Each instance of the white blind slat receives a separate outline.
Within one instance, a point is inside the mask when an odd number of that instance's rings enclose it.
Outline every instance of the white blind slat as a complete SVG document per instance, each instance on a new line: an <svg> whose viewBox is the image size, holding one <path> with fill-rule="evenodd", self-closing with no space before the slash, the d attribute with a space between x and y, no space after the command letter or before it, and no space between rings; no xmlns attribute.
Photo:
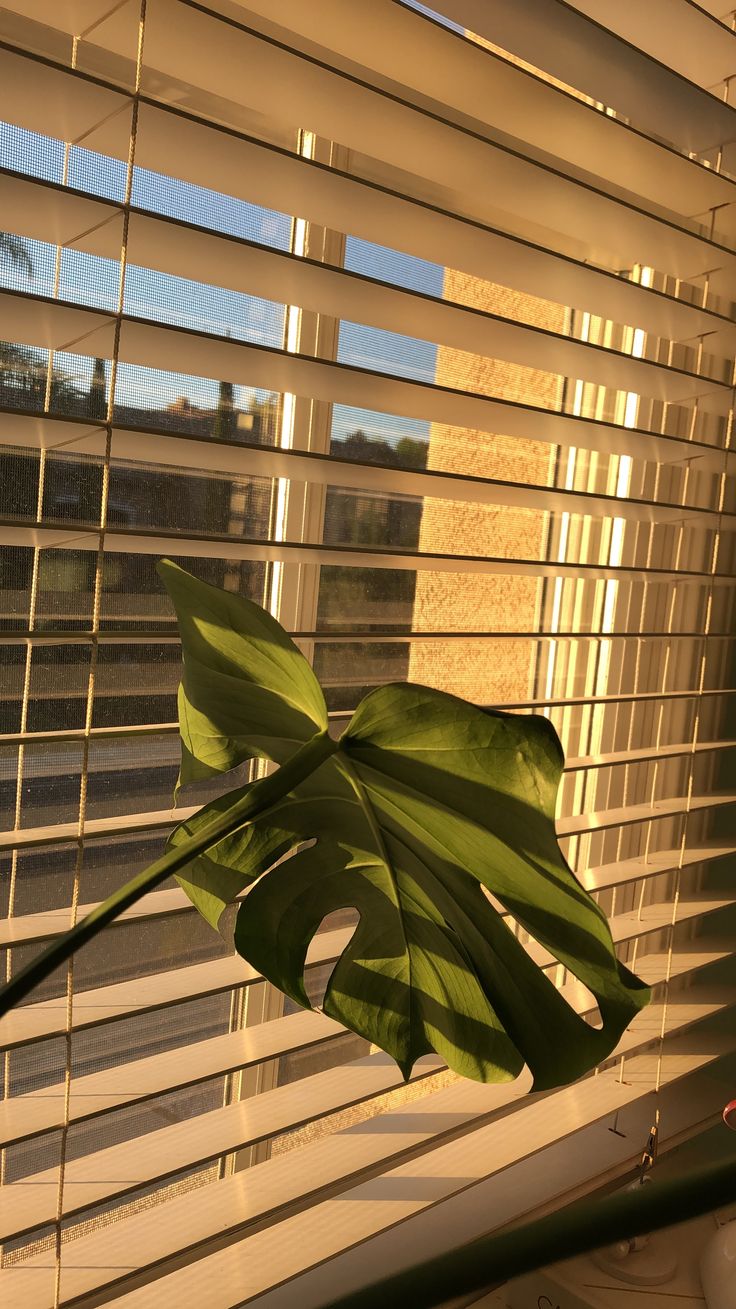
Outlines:
<svg viewBox="0 0 736 1309"><path fill-rule="evenodd" d="M693 395L720 397L725 412L730 401L730 377L717 382L687 369L668 366L475 309L311 261L296 255L186 224L135 212L131 217L128 235L128 257L132 265L190 279L195 270L197 281L270 299L276 302L418 338L466 352L509 361L672 402L692 400ZM120 245L120 214L116 206L79 204L76 194L7 175L0 184L10 200L7 229L48 241L57 241L64 232L73 248L113 259ZM22 215L30 211L34 217L26 234Z"/></svg>
<svg viewBox="0 0 736 1309"><path fill-rule="evenodd" d="M297 126L307 122L318 135L334 136L334 114L339 113L339 143L432 182L454 196L458 210L491 223L503 212L536 229L543 210L544 227L576 245L580 256L605 265L613 258L649 263L679 276L691 276L702 254L700 238L645 211L592 186L468 131L462 131L406 103L300 56L297 52L271 44L173 0L158 0L147 33L149 60L186 81L237 102L245 95L253 108L268 102L275 86L279 87L279 116ZM728 201L733 185L721 178L716 180L720 204ZM175 64L170 36L172 22L176 22ZM694 201L696 213L709 208L707 202ZM242 67L249 67L249 78L243 81Z"/></svg>
<svg viewBox="0 0 736 1309"><path fill-rule="evenodd" d="M97 1026L139 1013L149 1012L254 984L264 979L237 955L177 968L98 988L79 992L75 995L73 1022L75 1031ZM64 997L54 1000L25 1005L0 1019L0 1047L9 1049L64 1033L66 1022ZM348 943L353 931L325 932L314 938L307 955L307 967L334 962ZM294 1024L281 1029L284 1034L283 1052L297 1047L289 1045ZM321 1039L318 1028L315 1040Z"/></svg>
<svg viewBox="0 0 736 1309"><path fill-rule="evenodd" d="M474 32L484 36L598 100L629 116L636 125L676 142L683 150L704 151L733 137L733 108L708 90L720 78L707 76L701 88L694 81L683 82L683 74L610 29L617 26L614 7L607 5L599 23L590 20L598 16L582 4L574 5L555 0L526 0L523 6L512 0L441 0L440 12ZM672 31L672 42L679 56L689 58L691 45L678 23L687 6L668 4L663 25ZM696 19L696 48L700 51L704 25ZM719 33L715 67L721 72L722 40ZM689 67L687 77L700 70L695 66Z"/></svg>
<svg viewBox="0 0 736 1309"><path fill-rule="evenodd" d="M310 52L316 42L315 54L342 67L359 69L362 77L400 86L409 99L417 91L445 117L482 125L491 132L505 132L594 176L605 172L606 180L663 206L687 214L731 198L731 183L726 177L703 176L698 164L638 131L541 78L432 21L430 17L388 0L359 0L348 9L337 0L320 0L307 11L295 0L238 0L243 12L242 23L256 26L277 36L280 28L299 38L296 44ZM724 141L733 130L732 114L722 112L718 117L709 105L703 107L712 130L722 130ZM695 115L704 99L701 89L679 83L680 98L693 104ZM620 41L616 45L619 66L626 54ZM486 17L486 30L492 30L493 22Z"/></svg>
<svg viewBox="0 0 736 1309"><path fill-rule="evenodd" d="M163 555L176 554L188 557L276 563L284 562L412 572L449 572L463 575L568 578L595 580L634 580L696 582L708 578L707 572L683 569L648 569L642 566L606 565L587 563L557 563L527 559L408 551L400 549L374 549L268 540L254 541L211 535L196 536L173 532L144 534L133 529L122 531L118 529L106 533L106 548L112 554ZM72 549L83 552L96 550L96 534L93 528L60 529L39 524L22 528L0 518L0 545ZM726 573L720 580L730 584L735 576Z"/></svg>
<svg viewBox="0 0 736 1309"><path fill-rule="evenodd" d="M444 116L510 134L592 173L599 173L604 159L606 178L661 205L689 214L728 200L729 180L700 171L697 164L590 107L565 92L471 42L459 39L422 15L387 0L375 0L361 9L356 2L347 9L336 0L323 0L309 8L309 20L296 0L255 0L240 6L243 24L277 37L297 38L298 47L363 78L387 85L409 99L417 92ZM151 7L148 32L150 62L171 74L178 68L179 52L161 33L179 21L182 7L178 0L160 0ZM706 119L710 132L722 132L708 141L728 139L732 116L722 110L720 117L701 89L678 82L679 96ZM92 29L90 38L99 48L121 50L127 45L125 28L108 22ZM48 11L44 20L73 36L78 14ZM186 69L197 85L213 85L201 64ZM629 53L619 40L613 42L619 61ZM16 0L9 8L28 14L29 4ZM212 5L210 23L217 23L217 5ZM232 98L248 94L241 84ZM645 61L648 74L652 74L652 60ZM672 75L664 79L671 92Z"/></svg>
<svg viewBox="0 0 736 1309"><path fill-rule="evenodd" d="M254 1097L249 1103L250 1110L262 1124L258 1139L263 1139L371 1096L395 1088L403 1083L402 1076L386 1057L381 1055L359 1060L357 1064L343 1064L325 1073L315 1074L314 1084L304 1085L290 1084L266 1095ZM31 1104L21 1104L18 1096L11 1102L12 1114L3 1104L0 1116L0 1139L5 1144L31 1139L40 1132L54 1130L64 1119L62 1088L56 1086L56 1096L44 1105L40 1096ZM179 1073L170 1057L167 1065L159 1062L149 1069L148 1089L151 1097L193 1085L197 1081L191 1056L193 1047L189 1046L180 1055ZM109 1111L141 1102L147 1097L138 1086L125 1093L114 1089L111 1094L101 1094L83 1104L79 1099L74 1107L70 1121L81 1121L102 1116ZM223 1077L229 1072L247 1066L241 1062L243 1045L238 1049L231 1037L240 1038L245 1033L239 1032L226 1036L219 1063L213 1058L208 1070L210 1077ZM426 1076L444 1066L434 1057L425 1056L415 1067L415 1077ZM125 1071L133 1076L138 1070L134 1064L126 1064ZM284 1101L291 1106L291 1115L284 1121ZM334 1088L340 1086L340 1098L334 1103ZM260 1030L255 1026L246 1030L252 1033ZM197 1048L198 1057L202 1052L203 1042ZM308 1093L313 1095L311 1105L307 1098ZM159 1061L165 1056L151 1056ZM298 1109L295 1121L294 1106Z"/></svg>
<svg viewBox="0 0 736 1309"><path fill-rule="evenodd" d="M729 78L733 73L736 44L733 32L725 22L717 21L693 0L652 0L644 7L631 0L622 0L613 7L602 0L571 0L572 5L590 18L614 31L624 40L646 51L686 77L708 88ZM728 14L728 5L722 7L719 16Z"/></svg>
<svg viewBox="0 0 736 1309"><path fill-rule="evenodd" d="M119 356L128 363L220 379L226 377L235 383L423 420L547 442L664 461L676 461L697 455L703 466L719 468L733 456L711 443L674 437L530 406L392 376L380 372L276 350L127 317L122 324ZM106 313L79 309L60 302L1 292L0 307L8 334L23 344L109 357L112 352L113 323Z"/></svg>
<svg viewBox="0 0 736 1309"><path fill-rule="evenodd" d="M284 478L316 485L397 495L423 496L473 503L621 518L627 521L676 524L720 522L725 529L736 523L736 511L719 512L715 507L617 497L589 492L470 476L439 469L418 470L348 459L322 453L179 435L174 432L114 427L112 433L112 458L205 472L216 462L217 472L242 476ZM65 451L104 455L106 435L98 426L63 417L38 414L0 413L0 445L49 450L62 445Z"/></svg>
<svg viewBox="0 0 736 1309"><path fill-rule="evenodd" d="M147 1135L143 1141L125 1142L70 1162L65 1193L68 1215L170 1174L202 1163L222 1153L255 1143L253 1136L242 1136L248 1127L248 1116L242 1105L204 1114L200 1118ZM427 1127L409 1130L410 1146L420 1143L414 1137L439 1139L452 1132L466 1119L479 1118L526 1094L526 1082L489 1088L465 1080L413 1104L411 1112L427 1116ZM296 1171L296 1193L288 1198L304 1197L306 1160L313 1189L326 1183L324 1173L315 1175L310 1163L324 1159L334 1170L336 1148L342 1153L341 1177L349 1176L370 1164L389 1163L392 1156L408 1149L405 1135L392 1132L370 1134L380 1142L380 1150L366 1159L360 1132L345 1138L339 1133L308 1148L298 1170L290 1158L292 1176ZM0 1238L6 1239L46 1222L53 1203L48 1186L53 1183L53 1170L31 1176L0 1199ZM671 963L673 978L684 979L730 955L729 944L710 938L676 950ZM641 956L638 972L653 986L659 985L667 974L668 954L653 952ZM246 1188L258 1213L266 1197L274 1204L268 1188ZM572 983L565 988L566 994L581 1012L587 1012L581 991ZM669 1031L687 1016L688 993L685 1010L676 1004ZM639 1025L634 1039L648 1039L651 1023ZM217 1206L233 1199L230 1186L223 1194L218 1187ZM266 1166L267 1173L281 1173L278 1156ZM449 1120L445 1129L437 1126L439 1113L447 1114ZM650 1011L649 1018L662 1017L662 1007L659 1003ZM196 1234L200 1240L207 1236L207 1227L198 1226ZM238 1223L249 1216L237 1207ZM212 1197L209 1193L207 1207L212 1212ZM389 1118L402 1109L388 1110Z"/></svg>
<svg viewBox="0 0 736 1309"><path fill-rule="evenodd" d="M163 972L78 993L75 997L73 1025L76 1032L125 1018L250 985L262 978L236 955ZM648 858L636 857L616 863L582 870L581 878L587 890L596 891L622 887L672 873L679 869L707 865L735 854L733 846L708 845L681 850L658 851ZM66 1020L65 999L28 1004L0 1020L0 1047L9 1049L63 1034ZM67 911L63 925L59 915L55 922L38 925L31 920L45 916L33 915L9 921L16 927L10 942L15 945L60 934L67 927L69 915ZM324 933L315 939L308 954L308 966L335 961L350 939L351 931ZM157 908L149 903L138 915L122 915L120 922L140 921L184 911L192 906L183 894L172 904L173 892L147 897L148 901L169 898L169 902ZM0 936L0 946L8 941Z"/></svg>
<svg viewBox="0 0 736 1309"><path fill-rule="evenodd" d="M729 315L720 315L625 280L528 239L522 239L345 174L174 110L143 101L140 112L137 154L139 165L320 223L485 277L490 273L531 294L593 310L615 321L631 323L672 339L689 339L701 331L722 331L731 341L736 326ZM117 122L117 114L97 127L96 106L88 110L88 82L60 67L53 75L63 80L65 99L77 103L80 118L86 114L85 144L117 157L125 157L121 142L107 131L107 123ZM46 85L46 64L21 70L34 87L33 114L24 113L24 100L0 100L0 114L23 126L53 135L60 129L52 112L43 118L46 103L53 105L53 95ZM687 266L690 276L709 268L711 294L729 286L732 263L719 248L703 243L702 254ZM0 49L0 70L6 57L17 61L22 57Z"/></svg>
<svg viewBox="0 0 736 1309"><path fill-rule="evenodd" d="M455 206L464 216L507 227L511 217L518 234L556 246L577 258L612 267L646 263L688 280L715 266L734 275L736 251L722 246L707 240L672 211L663 216L546 165L451 126L351 81L340 79L341 144L383 158L387 164L411 174L424 169L428 182L446 196L455 196ZM336 100L335 74L259 40L218 25L185 6L177 10L177 75L203 68L204 63L211 69L212 91L221 95L229 89L236 95L246 84L251 104L267 103L275 85L290 89L297 102L283 105L284 116L319 131ZM37 131L58 131L58 121L38 107L49 81L53 100L65 78L76 80L81 76L4 51L0 60L0 71L8 59L15 82L25 82L23 100L0 91L1 116ZM101 89L87 78L83 83L87 122L85 145L121 157L121 132L110 125L121 115L103 120L94 96ZM147 142L150 121L144 112L139 117L137 155L139 166L151 166ZM160 40L170 47L167 23L163 23ZM195 143L188 133L191 171ZM242 67L249 66L252 72L244 85ZM717 225L729 213L718 209ZM157 154L161 165L168 152Z"/></svg>
<svg viewBox="0 0 736 1309"><path fill-rule="evenodd" d="M130 96L82 72L71 73L64 65L45 58L29 57L23 52L3 43L0 47L0 118L28 130L54 136L58 139L78 143L122 159L127 157L130 134Z"/></svg>
<svg viewBox="0 0 736 1309"><path fill-rule="evenodd" d="M154 1309L163 1296L182 1304L182 1309L196 1309L208 1287L212 1309L230 1309L286 1281L285 1295L294 1295L292 1278L320 1265L330 1284L315 1293L307 1286L299 1288L303 1301L311 1306L329 1302L349 1269L334 1270L335 1258L355 1247L358 1260L367 1252L364 1242L406 1220L483 1182L495 1182L510 1167L648 1097L653 1083L656 1059L642 1054L629 1061L632 1082L621 1083L616 1069L545 1098L520 1115L506 1116L387 1172L381 1188L368 1181L233 1244L179 1272L158 1279L142 1289L118 1296L122 1309ZM695 1033L668 1041L662 1061L661 1080L665 1090L701 1070L709 1069L725 1051L727 1043L711 1038L709 1046L698 1045ZM602 1131L595 1136L602 1153L586 1148L583 1175L592 1179L601 1167L619 1161L620 1168L629 1163L632 1148L608 1131L606 1141ZM87 1251L77 1250L69 1259L65 1290L68 1297L95 1284L96 1274L81 1266ZM497 1226L518 1216L506 1185L492 1208L484 1203L484 1214ZM10 1283L15 1290L39 1294L30 1270ZM723 1083L700 1100L703 1109L714 1113ZM138 1244L139 1261L146 1266L149 1248L158 1246L160 1235ZM558 1189L573 1185L573 1172L557 1172ZM401 1231L405 1263L411 1260L406 1231ZM703 1003L703 1017L718 1001L710 998ZM286 1303L277 1291L268 1297ZM476 1226L483 1222L476 1208ZM118 1244L113 1230L109 1244ZM361 1270L363 1282L371 1275Z"/></svg>
<svg viewBox="0 0 736 1309"><path fill-rule="evenodd" d="M659 801L653 806L646 804L628 806L608 811L604 810L586 817L577 816L558 820L558 834L568 836L627 823L644 822L688 812L687 797L677 797L670 800ZM196 812L198 806L133 814L129 813L117 818L88 819L85 838L91 840L131 833L165 830L186 819ZM62 844L77 839L76 824L67 823L34 828L21 828L0 833L0 851L32 848L37 846ZM736 796L727 793L691 798L690 808L718 808L736 802ZM594 700L580 701L576 703L594 703L605 702L605 697ZM677 699L687 698L687 693L675 693ZM652 700L661 700L654 692L647 697ZM648 698L641 694L630 698L639 700ZM721 690L709 694L722 695Z"/></svg>
<svg viewBox="0 0 736 1309"><path fill-rule="evenodd" d="M678 866L689 867L733 856L736 852L735 846L712 844L694 846L683 851L679 850L657 851L647 858L636 857L631 859L584 870L583 875L587 889L605 889L674 871ZM30 944L54 938L67 929L69 913L67 908L13 917L0 923L0 948ZM193 912L193 906L183 891L174 890L155 892L143 898L118 918L116 922L127 923L154 919L184 912ZM79 907L79 918L90 912L97 904L90 903Z"/></svg>
<svg viewBox="0 0 736 1309"><path fill-rule="evenodd" d="M69 924L69 911L66 907L6 918L0 922L0 949L46 941L66 932ZM147 920L194 910L191 902L183 891L177 890L164 890L151 893L123 912L115 922L122 924ZM79 918L86 916L99 902L82 904L79 909Z"/></svg>
<svg viewBox="0 0 736 1309"><path fill-rule="evenodd" d="M68 1122L80 1122L245 1068L278 1056L290 1047L282 1037L284 1018L234 1032L72 1080L68 1106L63 1083L0 1102L0 1146L21 1142L61 1126L68 1110ZM617 943L641 938L671 925L672 905L665 901L611 919L612 936ZM678 921L698 920L734 904L731 896L683 897L678 907ZM534 960L544 968L556 962L547 950L533 942L526 948ZM319 1031L311 1024L316 1044L331 1039L343 1030L338 1023ZM305 1048L311 1043L308 1023L293 1048ZM385 1065L388 1056L373 1056ZM291 1016L300 1019L311 1016L300 1014Z"/></svg>

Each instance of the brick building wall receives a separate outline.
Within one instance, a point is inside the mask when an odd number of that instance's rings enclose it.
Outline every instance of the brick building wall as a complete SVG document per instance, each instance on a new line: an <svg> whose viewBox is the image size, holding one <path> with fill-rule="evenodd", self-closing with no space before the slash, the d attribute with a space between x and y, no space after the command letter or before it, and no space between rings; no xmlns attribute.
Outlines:
<svg viewBox="0 0 736 1309"><path fill-rule="evenodd" d="M533 631L538 622L539 584L535 577L422 572L418 573L413 624L415 630ZM455 642L449 661L447 643L413 644L408 679L461 695L478 703L495 704L529 697L534 665L534 643L525 640L485 641ZM546 536L546 514L540 511L436 500L425 501L419 548L425 551L542 559ZM427 468L497 479L549 485L553 476L556 448L548 444L442 424L431 425ZM440 347L437 360L436 383L551 409L561 407L563 379L537 369ZM563 307L448 268L442 286L445 298L559 332L566 332L570 312Z"/></svg>

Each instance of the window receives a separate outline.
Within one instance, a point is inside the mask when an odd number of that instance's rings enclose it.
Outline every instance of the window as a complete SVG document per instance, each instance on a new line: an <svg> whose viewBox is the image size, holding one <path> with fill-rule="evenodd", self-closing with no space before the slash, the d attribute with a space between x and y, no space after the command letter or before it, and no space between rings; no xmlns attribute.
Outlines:
<svg viewBox="0 0 736 1309"><path fill-rule="evenodd" d="M0 12L0 391L1 545L0 942L6 974L159 853L176 818L178 642L174 618L153 567L161 554L272 609L314 662L338 725L371 686L410 678L486 704L549 714L567 751L558 830L571 863L610 916L621 956L657 987L654 1002L604 1067L572 1089L528 1100L527 1086L477 1087L424 1059L406 1087L390 1062L315 1013L295 1012L198 919L174 884L150 895L2 1024L0 1292L31 1309L97 1303L238 1305L270 1291L269 1306L329 1293L630 1171L658 1110L663 1146L690 1133L732 1096L732 854L734 480L732 458L734 249L728 30L695 4L671 0L666 23L602 2L516 4L516 0L441 0L441 10L383 0L248 0L126 0L117 7L10 0ZM348 911L322 924L308 978L316 1003L354 922ZM210 782L181 794L184 810L218 793ZM554 980L586 1007L560 967Z"/></svg>

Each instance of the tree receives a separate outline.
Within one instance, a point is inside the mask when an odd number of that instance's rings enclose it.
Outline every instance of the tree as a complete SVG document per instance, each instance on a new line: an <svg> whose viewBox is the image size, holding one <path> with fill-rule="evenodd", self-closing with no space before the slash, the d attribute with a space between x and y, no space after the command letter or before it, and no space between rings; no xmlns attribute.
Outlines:
<svg viewBox="0 0 736 1309"><path fill-rule="evenodd" d="M2 341L0 347L0 392L7 390L10 375L23 374L28 378L31 365L36 363L30 351L24 347L8 342ZM0 260L4 259L14 266L25 270L30 279L33 275L33 263L26 244L18 237L6 232L0 231Z"/></svg>
<svg viewBox="0 0 736 1309"><path fill-rule="evenodd" d="M43 408L45 394L47 366L42 354L27 347L10 342L0 342L0 393L4 403L16 408L29 409Z"/></svg>
<svg viewBox="0 0 736 1309"><path fill-rule="evenodd" d="M261 399L254 398L249 410L253 416L252 439L256 442L263 445L276 444L281 411L279 397L272 393Z"/></svg>
<svg viewBox="0 0 736 1309"><path fill-rule="evenodd" d="M46 400L48 365L46 353L12 342L0 341L0 392L3 402L18 408L39 409L44 407ZM80 392L68 375L53 367L50 382L49 408L64 412L75 412L79 409ZM34 276L34 264L27 244L22 238L0 230L0 257L26 273L29 279Z"/></svg>
<svg viewBox="0 0 736 1309"><path fill-rule="evenodd" d="M25 272L29 279L33 277L34 271L33 261L26 242L16 236L6 232L0 231L0 256L4 257L14 266Z"/></svg>
<svg viewBox="0 0 736 1309"><path fill-rule="evenodd" d="M88 417L101 420L105 419L107 412L107 392L105 362L102 357L95 358L92 378L86 401L86 413Z"/></svg>
<svg viewBox="0 0 736 1309"><path fill-rule="evenodd" d="M234 403L234 388L232 382L220 381L218 401L215 419L214 437L218 439L230 439L234 436L235 426Z"/></svg>
<svg viewBox="0 0 736 1309"><path fill-rule="evenodd" d="M428 442L405 436L399 440L396 446L396 453L402 465L417 468L426 468Z"/></svg>
<svg viewBox="0 0 736 1309"><path fill-rule="evenodd" d="M386 440L368 436L361 428L349 434L342 441L334 441L334 452L352 460L383 464L395 465L397 461L394 449Z"/></svg>

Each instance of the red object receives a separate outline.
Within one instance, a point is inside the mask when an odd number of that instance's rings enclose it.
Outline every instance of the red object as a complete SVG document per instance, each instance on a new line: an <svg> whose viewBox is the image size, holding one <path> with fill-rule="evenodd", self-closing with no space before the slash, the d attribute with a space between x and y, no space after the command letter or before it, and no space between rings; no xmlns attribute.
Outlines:
<svg viewBox="0 0 736 1309"><path fill-rule="evenodd" d="M736 1099L728 1103L723 1110L723 1120L726 1126L732 1130L736 1131Z"/></svg>

